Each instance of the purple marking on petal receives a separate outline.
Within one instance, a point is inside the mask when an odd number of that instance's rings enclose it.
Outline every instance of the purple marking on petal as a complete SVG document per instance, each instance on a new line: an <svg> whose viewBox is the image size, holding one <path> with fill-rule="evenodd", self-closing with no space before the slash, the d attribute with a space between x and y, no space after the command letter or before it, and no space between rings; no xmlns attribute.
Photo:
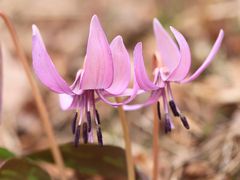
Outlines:
<svg viewBox="0 0 240 180"><path fill-rule="evenodd" d="M114 74L113 81L111 85L107 90L109 93L114 94L121 94L127 87L130 81L131 76L131 72L130 59L127 49L125 47L121 36L117 36L111 43L110 47L111 49L113 61Z"/></svg>
<svg viewBox="0 0 240 180"><path fill-rule="evenodd" d="M111 52L110 47L105 34L96 15L95 14L92 18L90 25L89 35L88 39L87 50L85 59L81 84L81 89L85 90L90 89L104 89L109 88L113 80L113 64Z"/></svg>
<svg viewBox="0 0 240 180"><path fill-rule="evenodd" d="M221 29L220 31L217 39L213 46L213 47L210 52L208 56L203 63L191 76L186 79L184 79L184 80L180 82L183 83L187 83L192 81L196 79L208 66L212 61L213 60L221 45L224 35L224 31Z"/></svg>
<svg viewBox="0 0 240 180"><path fill-rule="evenodd" d="M186 40L182 34L174 28L172 27L170 27L170 28L174 35L179 45L180 49L180 56L181 54L180 62L176 69L173 72L168 79L168 81L180 81L184 79L187 75L190 69L191 65L191 56L190 49Z"/></svg>
<svg viewBox="0 0 240 180"><path fill-rule="evenodd" d="M144 64L144 62L142 52L142 43L140 42L135 46L133 54L134 54L134 71L136 76L136 80L140 88L146 91L155 90L161 87L157 86L152 82L150 80L148 77Z"/></svg>
<svg viewBox="0 0 240 180"><path fill-rule="evenodd" d="M159 21L155 18L154 17L153 23L154 33L156 38L157 44L157 50L159 51L161 58L162 62L163 60L163 65L167 67L170 72L169 75L176 69L180 61L180 55L179 50L177 46L171 37L168 33L162 26Z"/></svg>
<svg viewBox="0 0 240 180"><path fill-rule="evenodd" d="M32 50L33 68L37 76L43 84L53 91L57 93L65 93L70 95L74 94L68 85L59 74L56 69L46 49L39 31L37 27L38 26L33 25L32 28L33 33L32 38Z"/></svg>

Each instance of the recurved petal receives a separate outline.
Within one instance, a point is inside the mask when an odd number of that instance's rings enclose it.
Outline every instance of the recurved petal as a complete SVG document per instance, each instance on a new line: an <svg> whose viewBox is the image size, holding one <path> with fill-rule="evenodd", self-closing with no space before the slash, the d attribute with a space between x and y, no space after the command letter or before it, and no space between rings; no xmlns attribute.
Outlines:
<svg viewBox="0 0 240 180"><path fill-rule="evenodd" d="M157 102L162 94L162 90L164 89L157 89L159 90L152 91L151 95L150 96L144 103L131 105L125 105L124 104L123 109L127 111L137 110L144 107L148 106Z"/></svg>
<svg viewBox="0 0 240 180"><path fill-rule="evenodd" d="M32 28L33 33L32 38L32 50L33 68L37 76L43 84L53 91L57 93L60 93L73 94L69 86L68 85L59 74L56 69L46 49L39 31L37 27L38 26L33 25Z"/></svg>
<svg viewBox="0 0 240 180"><path fill-rule="evenodd" d="M177 67L179 63L180 59L180 55L179 50L177 46L166 30L163 28L159 21L155 18L154 19L153 23L154 31L157 43L157 50L159 51L161 58L162 62L163 60L163 65L167 67L170 73L169 72L169 76Z"/></svg>
<svg viewBox="0 0 240 180"><path fill-rule="evenodd" d="M123 41L121 36L117 36L112 42L110 46L112 54L113 61L113 65L114 71L113 81L111 85L107 90L109 93L114 94L121 94L127 87L130 81L131 75L131 71L130 60L128 52L124 45Z"/></svg>
<svg viewBox="0 0 240 180"><path fill-rule="evenodd" d="M186 40L182 34L174 28L172 27L170 27L170 28L174 35L179 45L180 51L180 56L181 56L179 65L177 67L173 72L168 79L168 80L173 81L180 81L184 79L188 73L190 69L191 63L191 56L190 49Z"/></svg>
<svg viewBox="0 0 240 180"><path fill-rule="evenodd" d="M109 88L113 80L113 65L110 47L105 34L96 15L94 15L91 20L88 40L87 49L84 65L84 69L81 83L81 89L85 90L88 89L104 89Z"/></svg>
<svg viewBox="0 0 240 180"><path fill-rule="evenodd" d="M148 77L144 64L144 62L142 52L142 43L140 42L135 46L133 54L134 58L134 70L136 78L136 80L140 88L146 91L155 90L159 88L160 87L156 86L153 82L152 83Z"/></svg>
<svg viewBox="0 0 240 180"><path fill-rule="evenodd" d="M182 81L181 82L181 83L185 83L190 82L196 79L208 66L212 61L213 60L221 45L224 35L224 31L221 29L219 33L218 37L213 46L213 47L210 52L208 56L203 63L189 78L185 79Z"/></svg>

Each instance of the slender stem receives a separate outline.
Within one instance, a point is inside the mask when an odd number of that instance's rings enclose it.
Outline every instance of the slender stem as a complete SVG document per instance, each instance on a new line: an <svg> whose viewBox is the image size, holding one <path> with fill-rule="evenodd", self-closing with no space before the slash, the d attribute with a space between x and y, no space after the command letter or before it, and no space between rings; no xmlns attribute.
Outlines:
<svg viewBox="0 0 240 180"><path fill-rule="evenodd" d="M0 16L3 20L10 33L12 39L18 56L23 66L29 82L31 86L33 95L39 112L40 118L42 120L43 126L48 138L50 147L52 154L61 174L61 179L63 180L67 179L64 173L64 162L59 148L57 144L56 139L54 135L53 129L49 120L48 112L47 111L39 90L35 81L32 75L30 66L29 65L25 54L23 50L16 32L14 27L9 19L4 13L0 11Z"/></svg>
<svg viewBox="0 0 240 180"><path fill-rule="evenodd" d="M159 136L158 138L159 130L159 123L157 111L157 106L155 103L153 106L152 104L153 116L153 144L152 148L153 152L153 160L152 179L154 180L158 180L159 163L158 159L159 155L159 141L158 143ZM153 70L158 67L162 67L163 65L162 61L158 52L156 52L153 54L152 61L152 68Z"/></svg>
<svg viewBox="0 0 240 180"><path fill-rule="evenodd" d="M153 121L153 148L152 146L153 150L153 170L152 174L153 172L152 179L154 180L158 180L158 176L159 164L158 160L159 146L158 139L160 138L158 137L159 131L159 122L157 114L156 104L155 104L151 106L153 107L152 108L154 116Z"/></svg>
<svg viewBox="0 0 240 180"><path fill-rule="evenodd" d="M133 163L132 153L131 142L130 137L128 124L125 112L122 107L123 106L118 106L118 111L120 118L121 123L123 131L124 138L125 144L126 154L127 164L128 176L128 180L135 180L134 161ZM118 97L116 97L116 102L119 103L121 102L121 99Z"/></svg>

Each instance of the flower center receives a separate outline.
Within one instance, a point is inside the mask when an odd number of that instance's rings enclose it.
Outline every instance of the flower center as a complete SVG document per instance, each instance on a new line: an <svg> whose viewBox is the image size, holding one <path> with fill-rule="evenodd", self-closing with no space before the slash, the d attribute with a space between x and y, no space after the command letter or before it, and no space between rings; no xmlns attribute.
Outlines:
<svg viewBox="0 0 240 180"><path fill-rule="evenodd" d="M169 82L167 82L165 87L161 89L162 93L163 104L164 112L164 125L165 133L171 132L171 131L174 127L172 120L169 114L168 108L170 107L170 108L172 112L175 117L179 117L183 125L186 129L190 129L187 119L179 109L175 103L170 86ZM161 120L160 102L158 101L157 105L158 115L159 120ZM167 90L168 99L169 97L169 102L167 102L167 98L165 90L166 92Z"/></svg>
<svg viewBox="0 0 240 180"><path fill-rule="evenodd" d="M81 137L84 144L89 143L87 142L93 143L93 127L92 120L96 121L95 122L95 127L97 132L96 132L99 145L103 145L102 133L101 129L100 118L99 114L95 106L94 94L94 90L86 90L80 95L79 96L79 108L75 114L73 119L72 122L72 132L74 135L74 142L75 146L78 146L80 141L81 141Z"/></svg>

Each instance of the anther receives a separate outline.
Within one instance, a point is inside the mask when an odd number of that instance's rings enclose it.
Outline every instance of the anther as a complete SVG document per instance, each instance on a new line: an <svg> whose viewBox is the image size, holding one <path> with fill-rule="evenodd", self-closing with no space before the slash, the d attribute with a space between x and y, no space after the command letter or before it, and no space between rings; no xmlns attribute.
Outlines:
<svg viewBox="0 0 240 180"><path fill-rule="evenodd" d="M98 125L100 125L100 118L99 114L97 110L95 110L96 118Z"/></svg>
<svg viewBox="0 0 240 180"><path fill-rule="evenodd" d="M165 115L165 126L164 124L165 130L166 135L168 132L171 132L171 125L170 120L168 116L169 115Z"/></svg>
<svg viewBox="0 0 240 180"><path fill-rule="evenodd" d="M91 116L90 111L87 111L87 118L88 128L88 132L92 131L91 130L91 126L92 128L91 123Z"/></svg>
<svg viewBox="0 0 240 180"><path fill-rule="evenodd" d="M180 115L176 106L175 102L172 100L170 100L169 103L171 109L175 117L176 116L180 116Z"/></svg>
<svg viewBox="0 0 240 180"><path fill-rule="evenodd" d="M160 102L158 100L157 105L157 111L159 120L161 120L161 113L160 106Z"/></svg>
<svg viewBox="0 0 240 180"><path fill-rule="evenodd" d="M83 141L86 145L88 142L88 126L86 122L84 122L83 125Z"/></svg>
<svg viewBox="0 0 240 180"><path fill-rule="evenodd" d="M78 114L78 112L76 112L73 119L72 120L72 127L71 125L72 129L72 133L75 134L76 129L76 125Z"/></svg>
<svg viewBox="0 0 240 180"><path fill-rule="evenodd" d="M98 127L97 132L98 144L101 146L103 146L103 141L102 136L101 127Z"/></svg>
<svg viewBox="0 0 240 180"><path fill-rule="evenodd" d="M80 131L81 127L79 124L76 129L75 137L74 142L75 147L77 147L79 145L80 135Z"/></svg>
<svg viewBox="0 0 240 180"><path fill-rule="evenodd" d="M182 115L180 115L180 118L183 125L186 129L190 129L190 126L189 125L186 117Z"/></svg>

